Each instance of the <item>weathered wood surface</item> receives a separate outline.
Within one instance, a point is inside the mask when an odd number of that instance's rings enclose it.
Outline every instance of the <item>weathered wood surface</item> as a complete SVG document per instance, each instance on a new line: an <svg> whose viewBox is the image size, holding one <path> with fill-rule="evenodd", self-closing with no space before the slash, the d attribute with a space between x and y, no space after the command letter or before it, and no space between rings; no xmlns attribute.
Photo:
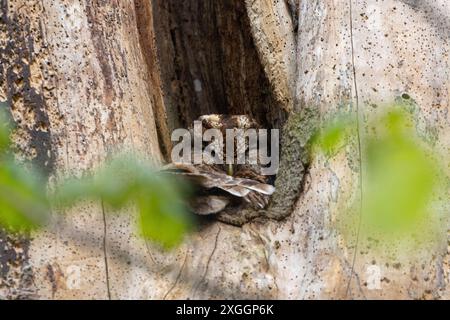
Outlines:
<svg viewBox="0 0 450 320"><path fill-rule="evenodd" d="M129 1L17 1L1 0L1 7L1 99L10 102L13 116L19 127L15 140L22 154L44 166L51 181L63 174L79 174L98 165L111 152L122 147L135 150L158 162L160 157L150 92L144 59L138 39L134 3ZM55 226L57 232L40 235L31 241L28 248L29 260L34 278L31 296L42 298L90 298L127 297L127 288L132 288L134 284L125 277L132 273L135 282L140 282L138 271L131 273L132 267L122 263L116 266L114 262L115 256L107 250L109 244L126 250L129 245L144 250L130 234L131 218L120 221L107 215L98 203L80 206L68 213L72 228L85 231L90 242L88 247L80 245L66 237L67 225Z"/></svg>
<svg viewBox="0 0 450 320"><path fill-rule="evenodd" d="M345 242L336 229L338 213L352 208L360 199L360 180L359 153L354 150L347 150L332 160L317 158L311 167L305 194L301 195L294 214L284 222L252 223L244 226L242 230L219 224L207 227L180 251L176 268L172 272L173 285L167 291L157 292L151 297L178 298L239 297L276 298L448 298L448 264L447 239L443 239L429 252L395 252L395 248L386 248L389 257L370 254L364 240ZM362 129L367 114L372 112L375 104L387 103L404 94L414 98L419 105L418 118L426 134L433 133L440 150L448 150L448 85L448 26L446 18L450 13L445 1L430 4L436 10L430 11L428 6L416 6L398 1L328 1L300 2L297 60L297 81L293 83L297 102L294 109L309 105L316 106L324 119L339 109L359 117ZM279 66L264 66L272 83L283 85L290 75L281 73ZM380 269L381 290L369 290L368 283L372 264ZM270 43L271 39L263 38L261 43L277 48L277 43ZM263 63L271 63L272 59L262 57ZM440 17L430 16L430 12L439 12ZM272 6L264 12L272 12L276 9ZM270 57L278 52L266 52ZM430 54L429 48L434 48L434 54ZM201 275L200 281L193 275Z"/></svg>
<svg viewBox="0 0 450 320"><path fill-rule="evenodd" d="M150 2L154 16L152 25L157 45L156 56L161 76L164 104L167 115L167 127L171 129L188 126L201 115L214 113L235 114L247 114L253 116L261 124L279 126L283 118L278 109L278 103L272 98L270 84L259 61L257 49L252 40L251 27L244 2L240 0L214 1L187 0L182 2L174 0L157 0ZM149 24L148 19L142 22Z"/></svg>
<svg viewBox="0 0 450 320"><path fill-rule="evenodd" d="M29 289L36 298L118 298L159 299L192 298L449 298L449 254L446 239L428 255L417 257L414 252L407 263L370 255L362 243L345 243L335 228L337 213L359 200L360 167L352 149L331 160L316 158L311 166L305 191L300 197L294 213L283 222L254 222L238 228L219 223L205 224L175 252L165 253L137 239L132 229L132 219L106 215L99 203L86 204L72 211L66 221L57 226L57 234L47 233L32 240L27 251L34 281ZM173 118L183 102L190 106L203 106L205 112L226 109L224 101L214 102L214 94L227 98L232 110L239 111L238 97L247 95L243 87L225 86L235 94L224 93L224 88L207 87L220 80L208 80L217 69L214 65L201 79L203 91L194 82L199 60L188 56L184 62L165 61L174 43L159 44L169 52L149 53L158 43L158 32L171 32L187 46L189 39L204 36L194 33L183 39L179 25L183 20L173 21L171 26L155 23L155 9L162 10L157 17L163 17L168 4L154 1L151 7L144 1L35 1L1 1L1 74L0 99L9 101L20 130L15 138L22 155L45 164L51 181L64 173L77 174L98 164L117 146L133 148L158 162L161 158L155 121L168 121L157 129L165 135L176 122ZM298 35L294 35L275 21L285 21L283 1L245 1L251 29L263 69L279 103L286 109L296 109L312 104L324 119L339 108L358 117L362 123L375 104L387 102L406 93L418 103L419 128L432 137L440 150L449 151L450 140L448 115L450 82L448 65L450 4L446 1L354 0L300 1ZM374 261L381 268L382 290L367 290L367 268ZM88 239L70 239L68 228L88 230ZM255 112L255 102L269 101L257 95L243 104L246 111ZM239 58L227 50L226 42L234 41L225 31L222 42L231 61ZM230 15L228 22L217 22L236 31L236 18ZM195 95L179 93L186 82ZM227 74L246 73L241 65ZM297 44L295 56L288 55L294 40ZM259 71L254 71L251 81L260 81ZM192 76L180 82L179 74ZM252 71L259 67L246 60ZM146 21L143 12L154 15ZM187 11L196 12L186 1ZM354 275L350 272L355 256ZM171 70L175 65L185 71ZM242 38L233 43L243 45Z"/></svg>
<svg viewBox="0 0 450 320"><path fill-rule="evenodd" d="M360 180L359 153L354 150L347 150L329 162L317 157L311 167L306 191L299 200L294 214L283 223L273 222L264 224L252 223L239 230L221 225L210 226L199 241L209 245L208 254L203 250L196 250L198 245L188 245L179 261L180 267L174 274L174 286L162 296L167 298L236 297L305 298L448 298L448 256L447 239L443 239L433 247L423 246L431 251L396 252L394 248L386 248L386 255L382 256L370 252L364 239L345 243L336 228L338 213L347 210L360 200ZM424 134L432 134L438 148L448 152L448 96L449 80L448 71L449 33L448 18L450 14L448 3L444 1L407 3L400 1L300 1L297 61L297 80L295 86L297 103L294 108L310 105L316 106L324 119L339 109L359 117L362 129L367 115L371 113L376 104L390 103L400 96L413 98L418 103L417 117ZM271 82L283 85L288 74L280 74L277 65L264 67ZM368 285L373 264L380 269L381 290L369 290ZM215 295L194 288L202 288L198 283L189 284L192 274L202 274L204 287L208 284L218 289ZM265 45L272 39L258 39ZM271 59L262 57L263 63L271 63ZM276 9L272 7L264 11L272 12ZM364 134L363 128L359 133L360 137ZM267 2L268 7L276 3Z"/></svg>
<svg viewBox="0 0 450 320"><path fill-rule="evenodd" d="M245 0L248 14L251 21L251 26L257 48L266 73L272 85L273 91L275 96L287 111L292 111L294 104L294 95L296 72L296 24L298 5L292 4L297 0L289 1L277 1L267 0L261 1Z"/></svg>

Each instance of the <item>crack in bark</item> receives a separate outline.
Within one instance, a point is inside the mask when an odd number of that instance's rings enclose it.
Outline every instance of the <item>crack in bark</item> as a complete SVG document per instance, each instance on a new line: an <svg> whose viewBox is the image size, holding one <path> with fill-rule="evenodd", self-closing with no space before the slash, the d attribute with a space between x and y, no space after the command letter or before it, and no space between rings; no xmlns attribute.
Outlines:
<svg viewBox="0 0 450 320"><path fill-rule="evenodd" d="M351 265L347 259L343 258L342 259L347 268L348 268L351 270L350 277L348 285L346 289L346 297L350 291L350 286L353 275L354 275L356 281L357 287L358 288L360 293L363 298L363 299L367 300L367 298L362 288L360 276L358 274L354 273L354 264L353 260ZM341 257L344 257L344 254L341 254Z"/></svg>
<svg viewBox="0 0 450 320"><path fill-rule="evenodd" d="M266 248L266 243L259 232L255 231L254 231L263 248L263 251L265 260L267 267L267 271L265 272L269 272L270 270L270 265L268 257L266 251L265 246Z"/></svg>
<svg viewBox="0 0 450 320"><path fill-rule="evenodd" d="M185 257L185 258L177 276L175 280L175 281L171 287L163 297L163 301L164 299L165 301L168 296L175 288L178 283L178 282L181 277L182 271L183 271L187 260L188 255L187 251Z"/></svg>
<svg viewBox="0 0 450 320"><path fill-rule="evenodd" d="M221 228L222 227L218 226L218 231L215 238L215 241L213 249L208 259L205 269L205 271L202 277L198 283L194 291L193 296L195 297L197 291L200 286L205 279L209 268L209 266L213 256L214 255L217 248L218 241L221 230Z"/></svg>
<svg viewBox="0 0 450 320"><path fill-rule="evenodd" d="M104 228L103 233L103 249L105 266L106 284L108 299L111 300L110 282L109 273L108 259L107 254L107 228L106 215L103 201L101 201L101 205L103 220L103 224Z"/></svg>
<svg viewBox="0 0 450 320"><path fill-rule="evenodd" d="M351 268L351 272L349 280L347 286L345 297L347 298L350 288L352 278L354 274L354 270L356 261L358 246L360 235L362 218L363 198L362 156L360 119L360 110L358 90L356 75L355 54L354 42L353 27L353 6L352 1L354 0L349 0L350 35L351 51L352 66L354 86L355 91L356 109L356 116L357 136L359 164L359 177L360 199L360 207L359 220L357 230L355 246L352 262Z"/></svg>
<svg viewBox="0 0 450 320"><path fill-rule="evenodd" d="M156 261L156 260L152 254L150 249L149 246L147 239L145 242L146 251L148 255L150 258L150 259L155 265L159 265L160 263Z"/></svg>
<svg viewBox="0 0 450 320"><path fill-rule="evenodd" d="M110 253L113 256L118 257L116 261L126 266L128 266L130 254L134 257L134 263L137 265L141 265L150 274L158 274L162 271L160 266L156 269L150 264L147 256L137 248L131 248L127 250L113 246L110 242L106 242L106 251ZM63 236L68 241L73 241L73 244L87 249L94 250L100 254L104 252L97 244L98 243L92 241L92 238L102 237L100 231L93 235L89 235L77 229L68 226L61 231ZM185 266L183 269L187 276L180 276L176 284L181 283L188 285L197 283L201 284L204 280L208 272L210 263L217 249L219 241L219 237L221 232L220 227L218 233L217 231L214 247L209 256L205 272L201 275L195 272L185 271ZM214 282L206 284L204 292L210 293L210 296L223 292L229 288ZM55 218L57 219L55 224L58 224L58 217ZM278 291L278 286L276 283L276 287ZM187 262L183 264L186 266ZM52 232L50 229L48 232ZM201 285L197 285L198 288Z"/></svg>

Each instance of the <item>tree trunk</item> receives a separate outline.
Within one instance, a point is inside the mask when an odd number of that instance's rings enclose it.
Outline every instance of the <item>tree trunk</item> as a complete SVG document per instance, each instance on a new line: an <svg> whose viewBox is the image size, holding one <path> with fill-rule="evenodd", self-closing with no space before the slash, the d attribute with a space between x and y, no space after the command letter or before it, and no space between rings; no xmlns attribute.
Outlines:
<svg viewBox="0 0 450 320"><path fill-rule="evenodd" d="M139 42L134 3L129 1L15 1L1 0L1 79L1 97L10 104L13 117L19 127L15 140L23 154L46 169L50 182L65 174L79 175L101 163L111 152L122 147L135 150L157 162L161 159L154 117L152 94L159 92L150 88L149 73L143 72L145 63ZM70 211L66 222L54 227L55 231L35 236L27 246L28 257L21 268L27 270L30 265L35 287L25 290L39 298L124 298L133 296L128 289L133 287L133 283L127 282L124 276L132 273L133 281L138 282L141 275L135 265L115 264L116 255L106 249L111 246L128 252L128 247L133 247L134 251L145 252L145 245L130 233L132 226L132 219L108 215L100 203L87 203ZM83 245L74 239L66 239L69 228L85 231L88 236Z"/></svg>
<svg viewBox="0 0 450 320"><path fill-rule="evenodd" d="M416 118L419 131L433 140L438 149L449 151L450 139L448 117L450 81L448 68L450 4L446 0L424 1L391 0L277 1L228 0L224 1L171 0L99 1L45 1L0 0L0 101L7 101L18 127L14 139L20 156L45 168L50 184L64 174L80 175L102 163L109 153L122 148L135 150L157 164L169 159L171 129L186 126L201 114L214 113L250 114L268 128L280 128L290 114L307 106L316 108L322 120L340 110L357 117L363 128L368 115L376 112L377 106L398 99L413 99L417 105ZM330 298L449 298L449 252L446 239L427 254L410 253L406 262L394 248L386 248L386 256L375 255L356 234L350 243L344 241L336 228L338 213L361 200L362 147L357 153L343 152L329 162L317 156L310 166L305 186L292 214L285 220L251 222L240 228L217 222L204 224L174 252L164 252L135 236L133 215L109 215L100 202L85 203L67 212L63 221L57 218L53 230L26 240L4 235L0 244L0 297L128 299L271 298L305 299ZM371 290L367 284L373 264L381 271L381 290ZM76 230L86 231L87 237L76 237ZM360 142L365 133L362 128L357 136Z"/></svg>

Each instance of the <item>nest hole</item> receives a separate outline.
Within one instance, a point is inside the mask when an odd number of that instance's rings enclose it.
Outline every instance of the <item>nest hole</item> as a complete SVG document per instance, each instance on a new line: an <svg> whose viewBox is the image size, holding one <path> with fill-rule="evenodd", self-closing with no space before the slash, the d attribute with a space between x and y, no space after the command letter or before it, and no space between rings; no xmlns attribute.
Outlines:
<svg viewBox="0 0 450 320"><path fill-rule="evenodd" d="M149 77L153 91L160 87L160 93L154 93L153 105L156 110L156 120L160 145L167 162L171 162L170 151L173 147L170 137L173 130L180 128L189 128L199 116L212 114L235 115L247 115L254 119L263 129L281 129L288 116L274 95L255 46L244 0L217 1L213 0L200 1L196 0L157 0L149 2L142 0L136 0L138 28L140 32L140 40L149 69ZM276 177L272 175L268 182L273 185Z"/></svg>

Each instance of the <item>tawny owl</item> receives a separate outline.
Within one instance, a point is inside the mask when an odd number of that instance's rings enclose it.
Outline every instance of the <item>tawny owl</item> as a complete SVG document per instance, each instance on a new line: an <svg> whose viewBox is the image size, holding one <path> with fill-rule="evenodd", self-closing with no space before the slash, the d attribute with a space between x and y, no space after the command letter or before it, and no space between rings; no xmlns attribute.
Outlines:
<svg viewBox="0 0 450 320"><path fill-rule="evenodd" d="M189 206L194 213L201 215L216 215L217 219L234 224L233 221L239 221L239 215L245 210L248 217L248 210L256 211L263 210L268 204L269 198L276 189L268 183L269 177L260 174L259 166L255 164L216 164L208 163L196 164L183 163L179 164L172 163L162 168L165 172L179 175L190 181L197 190L196 196L191 199ZM217 129L222 132L224 141L226 140L226 129L256 129L260 128L257 122L249 116L243 115L218 115L214 114L201 116L198 120L202 123L203 132L209 129ZM249 152L249 145L247 140L243 143L235 140L235 152ZM226 159L226 151L224 147L219 153L220 158ZM191 135L195 132L191 129Z"/></svg>

